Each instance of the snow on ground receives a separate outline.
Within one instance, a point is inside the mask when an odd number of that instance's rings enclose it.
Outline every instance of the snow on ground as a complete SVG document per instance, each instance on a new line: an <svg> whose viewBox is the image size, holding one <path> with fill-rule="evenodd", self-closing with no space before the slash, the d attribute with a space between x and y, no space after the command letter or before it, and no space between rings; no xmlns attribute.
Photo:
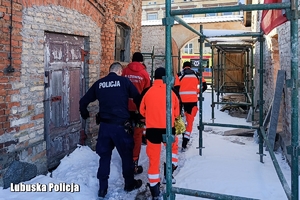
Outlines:
<svg viewBox="0 0 300 200"><path fill-rule="evenodd" d="M264 157L264 163L261 163L258 153L258 145L252 137L228 136L222 136L223 132L234 128L214 127L205 127L205 130L211 130L203 132L203 148L201 157L199 154L198 144L199 134L197 129L198 123L198 114L195 120L192 138L187 152L179 152L179 167L174 173L177 182L174 186L183 188L229 195L260 199L265 200L283 200L287 198L278 178L270 157L267 151ZM73 153L63 159L57 169L51 173L38 176L29 181L22 183L24 185L34 184L32 185L44 184L47 188L47 192L14 192L9 189L0 188L0 200L21 200L25 199L38 200L97 200L98 182L96 176L99 156L87 146L79 146ZM144 172L136 177L142 179L144 184L140 189L127 193L123 189L124 185L121 170L121 160L116 150L113 151L108 193L105 199L110 200L134 200L137 192L150 191L146 187L147 179L148 159L145 152L145 146L142 146L141 154L139 163L144 167ZM215 108L215 123L250 125L245 119L232 117L225 112L220 112ZM203 103L203 122L210 122L211 112L211 93L205 92L203 95L205 99ZM49 188L52 183L56 184L58 190L60 184L77 184L80 188L80 192L69 192L49 191ZM290 175L290 168L279 151L276 156L287 181L290 185L291 180ZM176 200L204 199L176 194ZM161 166L165 159L165 151L163 147L161 158ZM181 137L179 137L179 146L181 143Z"/></svg>

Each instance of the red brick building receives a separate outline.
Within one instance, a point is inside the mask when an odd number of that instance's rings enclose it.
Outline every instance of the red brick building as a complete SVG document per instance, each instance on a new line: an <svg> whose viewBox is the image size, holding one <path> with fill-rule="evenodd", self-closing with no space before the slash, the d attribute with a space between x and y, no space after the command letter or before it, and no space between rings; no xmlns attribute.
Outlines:
<svg viewBox="0 0 300 200"><path fill-rule="evenodd" d="M142 0L107 1L103 0L0 0L0 118L0 186L3 186L3 177L13 161L17 161L33 164L37 167L37 173L41 174L58 165L60 159L75 149L82 138L84 132L88 134L88 140L86 144L93 146L93 136L97 135L98 128L93 118L85 122L80 118L78 100L98 78L107 74L109 65L116 60L125 64L129 63L132 53L141 49L141 18ZM95 114L97 105L95 104L90 107L91 115Z"/></svg>

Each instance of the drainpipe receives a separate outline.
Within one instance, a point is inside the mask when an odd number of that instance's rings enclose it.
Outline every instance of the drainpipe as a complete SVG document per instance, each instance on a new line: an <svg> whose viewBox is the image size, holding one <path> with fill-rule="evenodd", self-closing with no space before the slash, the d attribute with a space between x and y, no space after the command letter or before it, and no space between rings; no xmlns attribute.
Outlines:
<svg viewBox="0 0 300 200"><path fill-rule="evenodd" d="M11 0L11 9L10 22L9 31L10 37L9 35L10 39L10 47L9 45L10 50L8 58L9 59L9 63L10 63L6 69L4 70L8 73L11 73L15 71L15 70L12 66L12 31L13 27L12 24L12 20L13 12L12 14L13 8L13 0Z"/></svg>

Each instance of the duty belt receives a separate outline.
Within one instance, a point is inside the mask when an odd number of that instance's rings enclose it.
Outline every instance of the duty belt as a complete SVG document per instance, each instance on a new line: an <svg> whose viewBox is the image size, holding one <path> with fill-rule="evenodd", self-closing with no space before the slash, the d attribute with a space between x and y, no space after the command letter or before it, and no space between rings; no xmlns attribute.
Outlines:
<svg viewBox="0 0 300 200"><path fill-rule="evenodd" d="M129 120L125 120L121 122L113 119L108 119L100 118L99 121L104 123L111 124L119 125L124 126L125 122Z"/></svg>

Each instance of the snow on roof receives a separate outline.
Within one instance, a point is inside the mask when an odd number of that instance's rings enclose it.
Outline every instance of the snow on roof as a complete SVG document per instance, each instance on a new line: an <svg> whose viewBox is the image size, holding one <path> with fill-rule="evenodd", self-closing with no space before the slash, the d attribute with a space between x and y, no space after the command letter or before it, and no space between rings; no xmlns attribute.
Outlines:
<svg viewBox="0 0 300 200"><path fill-rule="evenodd" d="M203 31L203 35L205 35L207 37L215 37L227 35L241 34L245 33L249 33L249 31L239 30L234 30L218 29L204 29Z"/></svg>
<svg viewBox="0 0 300 200"><path fill-rule="evenodd" d="M243 15L229 15L227 16L213 16L189 18L182 18L187 24L202 23L211 23L224 22L239 21L243 21ZM159 20L150 20L142 21L142 26L149 26L162 25L162 21L161 19ZM179 23L175 21L175 25Z"/></svg>

